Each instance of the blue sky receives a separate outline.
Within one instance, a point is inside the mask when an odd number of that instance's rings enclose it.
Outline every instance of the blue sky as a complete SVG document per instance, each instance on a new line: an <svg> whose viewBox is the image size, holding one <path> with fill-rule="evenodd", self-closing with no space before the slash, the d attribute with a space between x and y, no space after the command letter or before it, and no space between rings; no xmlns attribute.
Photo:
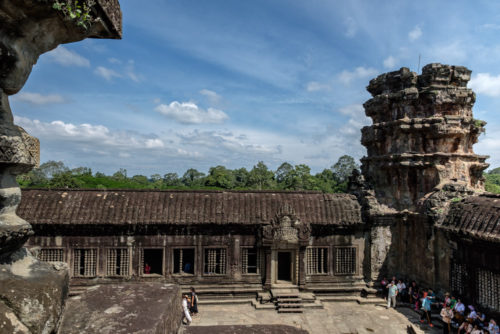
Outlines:
<svg viewBox="0 0 500 334"><path fill-rule="evenodd" d="M272 170L285 161L295 164L306 163L316 172L331 166L344 153L359 159L366 153L360 142L360 128L371 123L364 115L362 104L370 97L365 89L370 79L382 73L406 67L418 72L418 59L421 54L421 66L433 62L466 66L474 72L470 85L476 92L475 117L489 122L475 149L476 153L489 155L492 167L500 166L500 120L498 114L500 96L500 2L492 1L270 1L121 0L123 23L123 40L91 40L65 45L41 56L23 90L10 100L16 123L41 140L41 160L63 160L69 167L87 166L96 171L110 173L125 167L130 175L175 172L182 173L190 167L205 172L210 166L223 165L229 168L251 167L262 159Z"/></svg>

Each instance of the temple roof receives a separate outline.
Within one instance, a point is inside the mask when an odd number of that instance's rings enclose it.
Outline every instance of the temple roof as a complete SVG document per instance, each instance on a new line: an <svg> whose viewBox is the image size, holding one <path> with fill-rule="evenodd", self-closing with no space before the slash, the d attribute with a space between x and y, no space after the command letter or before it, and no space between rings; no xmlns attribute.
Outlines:
<svg viewBox="0 0 500 334"><path fill-rule="evenodd" d="M32 224L181 224L265 224L270 222L282 206L289 204L301 221L313 224L353 225L362 223L359 203L353 195L345 194L327 194L316 192L252 191L185 191L163 190L63 190L29 189L22 191L22 200L17 210L18 215Z"/></svg>
<svg viewBox="0 0 500 334"><path fill-rule="evenodd" d="M465 235L488 241L500 241L500 195L487 194L483 195L469 197L458 202L451 204L449 212L443 223L439 226L442 228L460 235Z"/></svg>

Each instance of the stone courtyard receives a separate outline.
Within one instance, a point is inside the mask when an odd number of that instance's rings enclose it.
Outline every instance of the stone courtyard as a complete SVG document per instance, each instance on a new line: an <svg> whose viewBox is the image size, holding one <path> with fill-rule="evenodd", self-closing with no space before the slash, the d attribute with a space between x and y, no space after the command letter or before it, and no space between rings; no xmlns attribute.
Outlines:
<svg viewBox="0 0 500 334"><path fill-rule="evenodd" d="M332 303L324 303L324 309L308 309L300 314L279 314L273 310L256 310L250 305L203 305L200 309L200 314L194 317L191 326L183 326L178 334L216 333L269 333L265 331L252 331L251 327L247 327L247 332L244 326L253 325L286 325L307 331L311 334L323 334L328 333L337 334L352 334L378 333L391 334L408 333L408 325L412 325L416 333L438 333L443 332L438 323L434 329L426 326L420 326L418 314L407 308L388 309L383 305L362 305L352 302L334 302ZM221 327L211 327L215 326L229 326L242 325L242 327L233 327L232 331L225 330ZM212 326L202 330L199 326Z"/></svg>

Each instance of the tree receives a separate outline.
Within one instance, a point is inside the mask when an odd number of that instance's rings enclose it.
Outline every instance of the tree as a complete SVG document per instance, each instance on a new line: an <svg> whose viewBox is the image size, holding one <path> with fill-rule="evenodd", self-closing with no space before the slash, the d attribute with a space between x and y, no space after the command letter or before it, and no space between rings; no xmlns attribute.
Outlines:
<svg viewBox="0 0 500 334"><path fill-rule="evenodd" d="M244 188L248 185L249 179L249 173L246 168L240 168L232 171L234 180L234 187L237 188Z"/></svg>
<svg viewBox="0 0 500 334"><path fill-rule="evenodd" d="M229 170L225 167L220 165L209 169L209 173L205 179L205 185L212 187L219 187L225 189L232 189L234 186L234 177L231 170Z"/></svg>
<svg viewBox="0 0 500 334"><path fill-rule="evenodd" d="M127 170L123 168L120 168L119 171L115 172L112 177L117 180L123 180L127 179Z"/></svg>
<svg viewBox="0 0 500 334"><path fill-rule="evenodd" d="M295 172L294 168L291 164L287 162L283 162L278 168L275 173L275 179L277 182L279 187L283 189L290 189L293 183L294 173Z"/></svg>
<svg viewBox="0 0 500 334"><path fill-rule="evenodd" d="M163 176L163 184L168 187L180 186L182 184L177 173L168 173Z"/></svg>
<svg viewBox="0 0 500 334"><path fill-rule="evenodd" d="M249 186L260 190L265 189L273 188L274 184L274 173L268 169L268 167L261 160L252 169L249 174Z"/></svg>
<svg viewBox="0 0 500 334"><path fill-rule="evenodd" d="M204 173L200 172L195 169L192 168L187 170L184 174L181 179L182 183L188 187L199 186L202 184L203 178L205 175Z"/></svg>
<svg viewBox="0 0 500 334"><path fill-rule="evenodd" d="M331 168L333 172L335 178L338 183L345 183L348 179L354 169L359 170L359 166L355 162L354 158L348 155L342 155L338 160Z"/></svg>

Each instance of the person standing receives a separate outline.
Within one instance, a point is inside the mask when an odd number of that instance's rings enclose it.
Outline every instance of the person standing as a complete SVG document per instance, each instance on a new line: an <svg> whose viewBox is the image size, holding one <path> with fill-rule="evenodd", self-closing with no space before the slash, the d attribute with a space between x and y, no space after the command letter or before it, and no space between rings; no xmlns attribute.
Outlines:
<svg viewBox="0 0 500 334"><path fill-rule="evenodd" d="M442 316L443 326L443 334L447 334L451 333L451 321L453 317L453 312L450 307L450 304L446 304L442 309L440 313L441 318Z"/></svg>
<svg viewBox="0 0 500 334"><path fill-rule="evenodd" d="M396 307L396 297L398 293L398 289L395 283L395 281L393 281L389 284L388 289L388 299L387 308L388 310L391 306L391 302L393 306L395 309Z"/></svg>
<svg viewBox="0 0 500 334"><path fill-rule="evenodd" d="M197 306L198 302L198 298L194 287L191 287L190 290L190 310L193 315L197 315L198 311L198 307Z"/></svg>
<svg viewBox="0 0 500 334"><path fill-rule="evenodd" d="M423 300L422 303L422 308L423 312L421 316L420 321L423 324L426 318L430 327L434 327L434 326L431 321L431 300L429 296L427 295L426 295Z"/></svg>
<svg viewBox="0 0 500 334"><path fill-rule="evenodd" d="M184 295L182 301L183 315L183 319L182 319L183 321L185 317L187 321L187 325L190 325L192 321L192 319L189 312L188 305L188 299L189 299L188 295Z"/></svg>

